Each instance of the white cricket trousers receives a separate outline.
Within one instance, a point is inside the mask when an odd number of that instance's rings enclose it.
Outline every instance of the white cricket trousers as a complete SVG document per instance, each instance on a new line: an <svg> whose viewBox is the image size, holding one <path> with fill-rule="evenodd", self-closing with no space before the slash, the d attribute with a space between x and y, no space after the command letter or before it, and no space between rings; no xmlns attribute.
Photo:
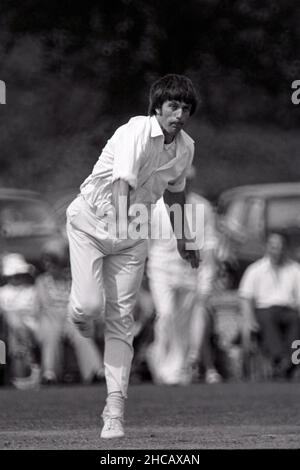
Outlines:
<svg viewBox="0 0 300 470"><path fill-rule="evenodd" d="M132 348L134 324L133 311L142 279L147 251L147 240L139 240L108 238L107 225L104 219L98 217L80 194L70 205L67 210L67 232L69 241L72 281L69 310L71 315L91 316L95 318L104 312L105 326L104 336L105 340L104 361L105 376L108 394L115 392L121 392L126 399L133 352Z"/></svg>

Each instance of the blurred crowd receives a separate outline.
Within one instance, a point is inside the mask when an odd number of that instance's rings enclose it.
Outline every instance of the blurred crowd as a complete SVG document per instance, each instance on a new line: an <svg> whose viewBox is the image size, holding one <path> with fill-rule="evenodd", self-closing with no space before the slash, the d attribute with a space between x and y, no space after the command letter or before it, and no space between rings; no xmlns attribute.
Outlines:
<svg viewBox="0 0 300 470"><path fill-rule="evenodd" d="M175 238L149 240L149 250L143 281L135 311L135 354L131 375L132 382L151 381L156 384L183 385L200 382L212 384L230 380L288 380L298 375L296 366L291 362L293 341L299 338L300 279L300 265L290 257L287 237L279 232L268 234L264 256L248 266L241 279L238 288L233 288L232 275L235 261L230 258L224 234L218 229L216 212L208 200L187 187L187 203L193 205L200 204L204 209L204 220L199 229L198 240L202 240L200 268L194 270L178 255ZM1 366L1 384L25 389L60 383L98 383L104 380L103 349L103 335L104 323L101 312L93 338L84 338L68 319L68 301L71 283L67 242L58 240L46 243L39 269L28 263L20 253L3 253L1 261L0 314L0 338L6 342L6 366ZM169 221L165 204L160 199L153 214L153 225Z"/></svg>

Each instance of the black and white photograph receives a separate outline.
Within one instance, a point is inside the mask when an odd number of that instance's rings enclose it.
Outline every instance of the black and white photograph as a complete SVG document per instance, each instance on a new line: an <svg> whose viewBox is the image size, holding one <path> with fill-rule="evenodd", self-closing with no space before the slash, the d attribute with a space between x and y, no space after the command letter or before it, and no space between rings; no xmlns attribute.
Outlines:
<svg viewBox="0 0 300 470"><path fill-rule="evenodd" d="M139 464L203 464L201 451L300 449L300 25L300 3L294 0L88 0L79 3L66 0L0 0L0 450L61 451L92 451L97 463L133 467Z"/></svg>

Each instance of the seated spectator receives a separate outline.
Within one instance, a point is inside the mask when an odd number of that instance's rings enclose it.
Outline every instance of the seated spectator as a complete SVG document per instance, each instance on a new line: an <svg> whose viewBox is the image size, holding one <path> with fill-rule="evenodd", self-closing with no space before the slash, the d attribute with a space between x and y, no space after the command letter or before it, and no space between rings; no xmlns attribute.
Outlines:
<svg viewBox="0 0 300 470"><path fill-rule="evenodd" d="M266 252L264 257L255 262L247 268L242 278L239 289L242 313L244 318L243 327L244 344L246 348L251 347L251 335L258 333L263 354L269 359L273 378L288 378L294 369L291 360L291 346L294 340L298 338L299 332L298 326L299 322L300 292L300 265L289 258L287 240L284 235L277 233L271 233L267 239Z"/></svg>
<svg viewBox="0 0 300 470"><path fill-rule="evenodd" d="M73 324L67 318L69 296L71 285L71 276L68 264L67 245L57 242L51 242L45 247L43 259L44 263L45 273L39 276L37 283L37 289L40 308L40 325L39 336L41 347L42 377L42 383L49 384L55 383L61 374L63 361L62 352L62 343L65 338L70 342L75 351L82 380L87 383L102 379L104 375L103 368L103 361L99 350L93 338L83 338Z"/></svg>
<svg viewBox="0 0 300 470"><path fill-rule="evenodd" d="M11 253L3 256L2 261L2 274L5 284L0 289L0 308L4 316L8 329L8 354L10 369L10 381L16 388L23 389L34 388L39 385L39 380L40 370L37 363L36 352L37 343L36 338L38 327L38 319L37 296L35 283L35 270L33 266L29 265L21 254L15 253Z"/></svg>

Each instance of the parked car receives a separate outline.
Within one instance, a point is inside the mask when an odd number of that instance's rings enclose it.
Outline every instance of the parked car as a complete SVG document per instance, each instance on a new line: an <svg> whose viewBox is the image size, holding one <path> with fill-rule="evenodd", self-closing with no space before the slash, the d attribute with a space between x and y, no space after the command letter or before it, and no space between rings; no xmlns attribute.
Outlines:
<svg viewBox="0 0 300 470"><path fill-rule="evenodd" d="M58 225L63 236L67 241L66 228L66 210L69 205L76 197L79 193L79 187L75 188L71 188L53 193L54 194L49 194L47 198L52 208L56 218Z"/></svg>
<svg viewBox="0 0 300 470"><path fill-rule="evenodd" d="M266 237L269 231L277 231L288 234L291 250L295 258L300 261L300 183L275 183L273 184L264 184L236 187L221 193L218 203L219 227L229 247L229 256L235 263L236 283L240 280L242 274L248 265L263 255L265 247Z"/></svg>
<svg viewBox="0 0 300 470"><path fill-rule="evenodd" d="M27 261L39 267L43 251L45 246L49 241L62 239L62 235L53 210L48 202L44 199L40 193L32 191L9 188L0 188L0 253L9 252L17 252L23 254Z"/></svg>

